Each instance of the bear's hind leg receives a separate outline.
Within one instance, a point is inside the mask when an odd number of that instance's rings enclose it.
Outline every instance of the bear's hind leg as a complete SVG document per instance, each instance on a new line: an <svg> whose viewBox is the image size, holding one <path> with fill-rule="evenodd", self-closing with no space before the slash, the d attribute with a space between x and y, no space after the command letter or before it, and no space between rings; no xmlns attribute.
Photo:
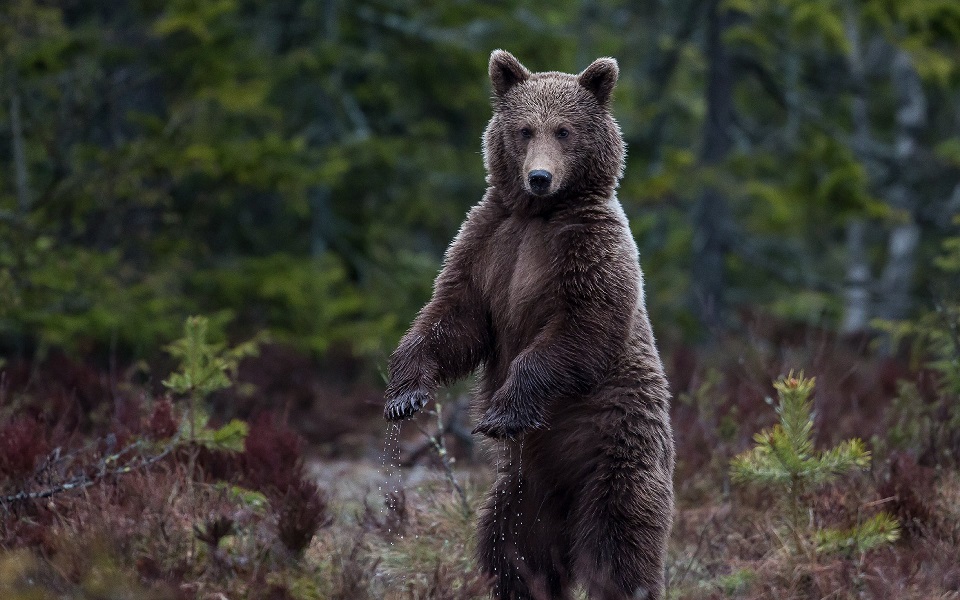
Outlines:
<svg viewBox="0 0 960 600"><path fill-rule="evenodd" d="M659 432L654 428L638 435L627 436L627 423L622 428L608 427L609 439L602 440L574 506L572 536L574 568L577 580L585 586L592 600L661 600L664 596L664 574L665 552L672 514L671 449L669 433Z"/></svg>
<svg viewBox="0 0 960 600"><path fill-rule="evenodd" d="M570 598L570 577L567 529L554 504L526 479L515 473L502 475L488 496L482 511L478 528L478 558L482 571L493 580L494 597L500 600L565 600Z"/></svg>

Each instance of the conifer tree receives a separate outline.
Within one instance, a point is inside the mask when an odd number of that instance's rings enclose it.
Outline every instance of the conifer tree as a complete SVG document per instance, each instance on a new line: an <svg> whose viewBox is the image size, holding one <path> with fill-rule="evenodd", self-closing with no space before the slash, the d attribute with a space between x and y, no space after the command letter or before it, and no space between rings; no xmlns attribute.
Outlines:
<svg viewBox="0 0 960 600"><path fill-rule="evenodd" d="M751 483L780 490L785 523L794 553L813 560L818 552L844 551L861 553L886 542L894 541L898 535L897 522L887 514L882 513L847 530L822 529L817 527L812 510L804 503L819 486L833 481L843 475L868 468L871 456L860 439L847 440L826 451L816 451L813 442L813 420L811 396L815 383L815 378L805 378L802 373L795 377L792 372L774 384L779 400L776 410L780 420L776 425L755 435L756 446L734 458L731 463L731 475L735 482Z"/></svg>

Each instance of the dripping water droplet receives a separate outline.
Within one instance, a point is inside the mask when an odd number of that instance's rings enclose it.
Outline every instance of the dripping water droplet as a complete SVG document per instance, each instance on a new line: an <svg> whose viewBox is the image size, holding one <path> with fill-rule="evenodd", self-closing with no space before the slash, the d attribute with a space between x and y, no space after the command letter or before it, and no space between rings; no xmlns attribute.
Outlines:
<svg viewBox="0 0 960 600"><path fill-rule="evenodd" d="M520 437L518 454L517 475L517 529L522 531L523 527L523 514L522 516L523 507L522 494L523 490L522 463L523 441L523 437ZM519 547L516 548L517 555L516 557L518 561L523 561L524 557Z"/></svg>

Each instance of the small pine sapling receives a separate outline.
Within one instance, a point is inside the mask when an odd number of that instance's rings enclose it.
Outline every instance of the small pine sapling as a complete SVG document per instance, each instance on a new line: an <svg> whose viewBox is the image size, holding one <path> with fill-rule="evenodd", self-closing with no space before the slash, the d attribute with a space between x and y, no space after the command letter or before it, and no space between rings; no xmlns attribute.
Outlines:
<svg viewBox="0 0 960 600"><path fill-rule="evenodd" d="M198 404L213 392L232 386L233 377L242 359L257 354L258 339L228 348L225 344L209 340L209 318L201 316L192 316L185 321L183 337L169 344L165 349L172 356L180 361L179 370L162 383L173 392L188 398L188 413L187 436L192 447L199 443L206 446L235 451L241 451L248 431L247 424L236 419L218 430L210 430L206 427L208 420L206 412L198 414ZM196 450L195 446L191 452L188 476L193 479Z"/></svg>
<svg viewBox="0 0 960 600"><path fill-rule="evenodd" d="M876 546L897 540L899 526L894 518L882 513L847 530L819 529L812 520L813 510L804 502L820 486L849 473L867 468L870 462L870 454L860 439L847 440L826 451L816 451L813 442L813 421L811 396L816 380L791 373L774 384L779 400L776 410L780 420L774 427L756 434L753 448L735 457L731 463L732 481L781 489L785 523L793 553L814 560L818 552L848 550L862 553Z"/></svg>

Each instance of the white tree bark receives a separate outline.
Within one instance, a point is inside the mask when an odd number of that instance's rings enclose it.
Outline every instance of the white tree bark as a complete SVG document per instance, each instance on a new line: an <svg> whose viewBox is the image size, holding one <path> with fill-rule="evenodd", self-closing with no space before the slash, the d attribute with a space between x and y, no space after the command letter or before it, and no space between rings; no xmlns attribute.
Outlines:
<svg viewBox="0 0 960 600"><path fill-rule="evenodd" d="M842 331L846 333L853 333L865 330L869 323L871 315L871 300L870 295L871 275L865 249L865 222L860 219L852 219L848 224L846 229L848 262L845 285L845 310Z"/></svg>
<svg viewBox="0 0 960 600"><path fill-rule="evenodd" d="M882 274L879 312L882 317L889 319L900 319L906 317L911 307L912 281L916 265L916 257L920 236L920 230L914 219L918 204L916 193L911 184L912 171L917 160L918 134L927 121L927 102L921 82L908 53L898 48L891 67L892 82L897 95L898 108L896 113L895 182L890 188L888 196L893 207L901 211L905 220L893 228L888 239L888 252L887 261Z"/></svg>
<svg viewBox="0 0 960 600"><path fill-rule="evenodd" d="M842 327L843 333L855 333L866 329L872 315L871 296L870 292L873 278L867 258L865 234L866 228L863 219L855 218L849 221L846 228L847 248L847 266L844 287L845 306ZM860 28L854 8L848 5L845 12L845 27L850 49L847 59L854 90L851 106L851 116L854 127L853 137L854 151L861 161L867 162L868 149L872 146L872 136L866 94L866 79Z"/></svg>

